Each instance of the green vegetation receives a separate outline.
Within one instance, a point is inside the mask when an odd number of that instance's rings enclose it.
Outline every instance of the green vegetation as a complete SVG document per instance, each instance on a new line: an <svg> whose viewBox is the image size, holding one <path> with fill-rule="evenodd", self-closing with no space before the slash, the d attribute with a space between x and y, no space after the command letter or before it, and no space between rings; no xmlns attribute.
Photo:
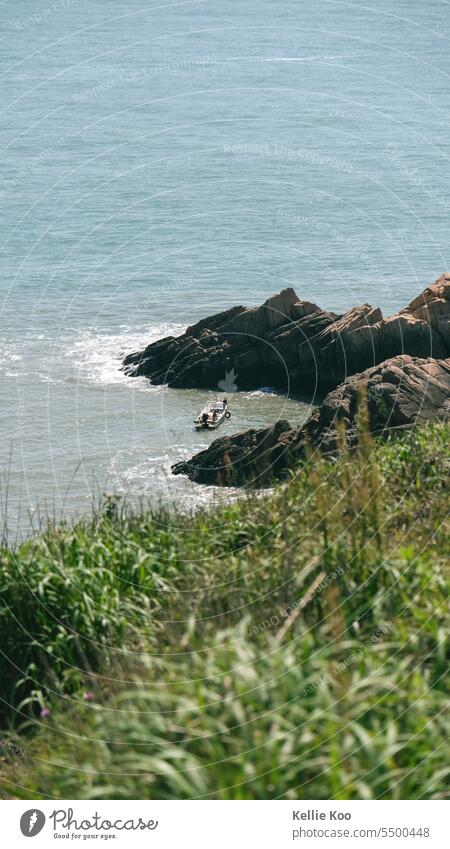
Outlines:
<svg viewBox="0 0 450 849"><path fill-rule="evenodd" d="M450 426L440 424L410 433L389 443L376 444L363 435L358 451L337 460L314 458L271 495L249 497L190 517L167 509L127 516L111 499L95 520L74 527L53 528L14 551L1 550L0 665L3 702L3 739L0 752L2 797L123 798L442 798L448 785L448 697L445 690L446 670L445 630L447 611L444 572L448 557L448 482Z"/></svg>

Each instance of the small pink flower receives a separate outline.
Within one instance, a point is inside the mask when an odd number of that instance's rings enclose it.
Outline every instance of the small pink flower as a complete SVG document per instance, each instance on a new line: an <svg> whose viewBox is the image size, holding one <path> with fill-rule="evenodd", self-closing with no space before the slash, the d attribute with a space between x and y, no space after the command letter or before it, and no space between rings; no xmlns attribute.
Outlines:
<svg viewBox="0 0 450 849"><path fill-rule="evenodd" d="M88 702L92 702L94 699L94 695L92 691L86 691L83 696L84 700Z"/></svg>
<svg viewBox="0 0 450 849"><path fill-rule="evenodd" d="M47 718L50 714L50 709L46 707L43 707L40 713L41 718Z"/></svg>

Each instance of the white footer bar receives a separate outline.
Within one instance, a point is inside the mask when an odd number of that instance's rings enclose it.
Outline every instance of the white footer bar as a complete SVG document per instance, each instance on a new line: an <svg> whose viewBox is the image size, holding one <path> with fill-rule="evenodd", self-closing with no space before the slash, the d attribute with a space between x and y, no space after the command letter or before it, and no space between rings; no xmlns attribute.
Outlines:
<svg viewBox="0 0 450 849"><path fill-rule="evenodd" d="M286 801L41 801L36 804L14 800L0 802L2 846L10 848L28 845L36 848L73 845L131 847L147 846L157 849L174 849L188 847L195 849L254 849L281 849L285 847L346 847L367 847L371 849L407 846L440 849L449 845L445 824L448 801L362 801L358 802Z"/></svg>

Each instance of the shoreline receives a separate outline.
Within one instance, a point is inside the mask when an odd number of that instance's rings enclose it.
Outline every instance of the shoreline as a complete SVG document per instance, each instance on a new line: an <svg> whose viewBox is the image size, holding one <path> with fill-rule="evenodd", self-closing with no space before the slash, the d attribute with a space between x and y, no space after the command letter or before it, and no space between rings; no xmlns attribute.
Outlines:
<svg viewBox="0 0 450 849"><path fill-rule="evenodd" d="M317 406L303 426L295 428L285 418L258 430L254 428L217 439L205 450L172 466L173 475L185 475L195 482L222 486L265 485L293 470L311 449L335 454L338 446L340 429L344 429L349 446L354 444L361 395L365 396L365 411L372 433L385 436L425 421L450 419L450 274L444 274L396 314L385 319L380 309L365 303L341 315L325 312L312 302L301 300L293 289L284 289L257 307L236 306L206 318L187 328L184 334L159 340L123 359L123 370L129 377L146 377L152 385L164 385L178 389L201 388L206 392L215 384L224 396L243 388L249 391L261 382L261 374L277 388L285 384L287 396L292 388L310 393Z"/></svg>
<svg viewBox="0 0 450 849"><path fill-rule="evenodd" d="M444 571L448 548L446 497L450 425L442 423L404 434L396 443L371 443L334 461L322 458L264 498L246 498L196 515L183 527L167 512L120 517L111 504L91 527L55 528L13 552L3 549L0 564L4 605L0 614L3 647L0 670L9 708L3 707L2 798L52 798L63 783L69 798L102 798L106 778L112 798L148 798L147 775L152 774L151 798L191 798L237 784L241 798L272 798L306 781L314 798L325 799L334 794L328 778L333 761L328 734L335 733L344 756L348 740L353 772L346 773L347 799L378 798L383 781L383 798L440 798L444 791L442 744L447 738L445 724L422 721L440 714L446 699L444 662L436 640L445 622ZM369 778L361 791L358 778L368 769L366 748L357 744L361 712L377 766L377 782ZM180 759L193 758L203 789L178 782ZM301 759L293 758L287 771L277 740L287 740ZM279 775L273 791L264 779L268 753ZM399 743L394 766L383 756L394 732ZM258 729L265 745L248 746L247 727ZM240 753L243 748L261 781L247 775ZM163 771L154 768L154 759L167 759L173 768ZM128 770L127 758L137 759L143 769ZM211 735L220 757L211 758ZM386 727L385 699L389 698L389 721ZM415 731L418 722L422 730L418 748ZM250 722L236 722L236 711ZM303 736L307 730L315 755ZM325 729L322 717L325 708L329 712ZM318 756L326 768L314 768Z"/></svg>

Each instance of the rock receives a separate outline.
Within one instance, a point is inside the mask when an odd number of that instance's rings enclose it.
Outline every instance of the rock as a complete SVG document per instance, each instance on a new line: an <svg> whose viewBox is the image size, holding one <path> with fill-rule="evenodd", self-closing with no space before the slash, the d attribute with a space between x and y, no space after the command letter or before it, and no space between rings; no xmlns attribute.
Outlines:
<svg viewBox="0 0 450 849"><path fill-rule="evenodd" d="M450 343L450 273L445 273L436 282L426 289L405 308L404 313L412 316L413 318L422 320L429 324L436 333L440 335L444 344L448 351Z"/></svg>
<svg viewBox="0 0 450 849"><path fill-rule="evenodd" d="M201 483L222 486L237 486L250 482L254 485L263 485L268 480L282 473L286 466L283 455L287 448L280 440L283 434L291 432L291 426L286 420L279 420L271 427L258 430L252 429L229 436L218 438L205 450L195 455L191 460L175 464L172 468L173 475L186 474L193 480Z"/></svg>
<svg viewBox="0 0 450 849"><path fill-rule="evenodd" d="M289 372L294 383L308 385L314 383L317 372L316 354L317 348L317 341L323 331L334 323L339 318L335 314L326 312L316 307L313 311L309 312L300 319L283 325L270 335L269 344L264 352L265 359L269 362L282 361Z"/></svg>
<svg viewBox="0 0 450 849"><path fill-rule="evenodd" d="M300 300L292 288L284 289L259 307L249 308L237 306L204 319L189 327L183 335L160 340L124 359L124 371L131 376L145 375L155 384L166 384L176 387L217 387L233 369L239 376L238 389L257 388L262 384L308 393L329 391L348 377L398 355L444 358L450 355L450 274L445 274L396 315L384 319L380 310L368 304L357 306L340 316L323 310L313 303Z"/></svg>
<svg viewBox="0 0 450 849"><path fill-rule="evenodd" d="M380 324L380 334L378 342L378 358L382 361L397 354L407 354L420 357L428 357L445 358L449 352L448 348L443 339L426 321L404 313L400 313L387 319Z"/></svg>
<svg viewBox="0 0 450 849"><path fill-rule="evenodd" d="M165 383L178 387L215 387L232 368L240 376L240 388L253 388L260 385L261 377L260 367L263 362L271 366L265 370L265 379L272 380L277 385L286 383L286 372L280 355L270 364L270 355L265 362L266 349L271 350L270 336L283 325L292 325L299 315L303 318L320 309L316 305L300 301L292 288L287 288L269 299L259 307L252 308L236 307L203 320L192 326L180 337L172 337L153 343L142 351L128 355L124 361L124 370L131 376L147 376L155 384Z"/></svg>
<svg viewBox="0 0 450 849"><path fill-rule="evenodd" d="M313 413L304 427L305 435L314 446L326 452L336 450L337 444L336 422L340 422L350 434L350 443L356 439L355 429L357 412L361 402L366 398L369 428L374 435L384 436L393 431L409 429L418 423L424 423L431 420L444 420L450 418L450 360L437 360L430 358L414 358L407 355L392 358L359 374L347 378L345 382L327 395L323 402Z"/></svg>
<svg viewBox="0 0 450 849"><path fill-rule="evenodd" d="M236 306L207 318L201 320L195 324L187 328L186 333L187 336L200 337L204 330L215 330L226 325L231 322L240 314L247 311L247 308L243 306Z"/></svg>
<svg viewBox="0 0 450 849"><path fill-rule="evenodd" d="M379 308L374 309L367 303L350 310L331 324L320 333L314 343L314 349L317 360L317 371L318 383L323 387L337 386L348 375L356 372L377 362L377 347L374 341L378 332L373 330L382 320L382 314Z"/></svg>
<svg viewBox="0 0 450 849"><path fill-rule="evenodd" d="M338 422L345 431L349 445L353 446L357 440L357 415L361 400L367 398L368 423L373 434L380 437L411 428L416 424L434 420L450 419L450 359L417 358L406 355L395 357L348 378L337 388L329 393L303 426L293 429L286 420L278 422L272 427L259 430L252 430L215 440L206 451L200 452L188 461L176 464L172 469L174 474L186 474L193 480L201 483L231 486L243 485L264 486L283 476L305 458L307 448L325 453L337 452L340 438L336 426Z"/></svg>

